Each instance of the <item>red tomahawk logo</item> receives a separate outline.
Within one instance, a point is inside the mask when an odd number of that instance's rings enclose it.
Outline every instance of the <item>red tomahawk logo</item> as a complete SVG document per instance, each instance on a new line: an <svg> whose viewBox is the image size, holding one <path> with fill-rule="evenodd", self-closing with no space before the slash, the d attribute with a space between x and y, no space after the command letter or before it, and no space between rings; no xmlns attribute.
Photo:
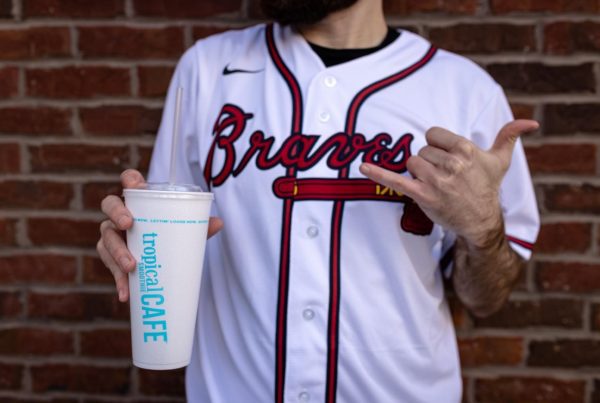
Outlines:
<svg viewBox="0 0 600 403"><path fill-rule="evenodd" d="M401 226L404 231L417 235L430 235L433 228L433 223L412 199L389 188L376 183L368 179L311 178L300 179L296 178L280 177L273 183L273 190L276 196L282 199L292 199L296 201L311 200L334 201L355 201L364 200L377 201L400 202L405 204L403 215L401 219Z"/></svg>

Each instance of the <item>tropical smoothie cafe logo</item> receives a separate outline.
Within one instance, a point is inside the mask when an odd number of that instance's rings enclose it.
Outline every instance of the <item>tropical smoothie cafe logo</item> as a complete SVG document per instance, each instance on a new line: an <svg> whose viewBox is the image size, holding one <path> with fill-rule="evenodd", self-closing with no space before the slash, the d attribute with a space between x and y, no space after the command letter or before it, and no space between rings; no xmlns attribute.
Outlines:
<svg viewBox="0 0 600 403"><path fill-rule="evenodd" d="M143 233L142 240L143 253L138 264L138 273L140 289L141 308L143 312L142 318L144 327L144 342L168 342L166 314L166 310L164 306L165 299L163 286L160 285L159 276L162 266L157 263L157 257L156 248L158 233Z"/></svg>

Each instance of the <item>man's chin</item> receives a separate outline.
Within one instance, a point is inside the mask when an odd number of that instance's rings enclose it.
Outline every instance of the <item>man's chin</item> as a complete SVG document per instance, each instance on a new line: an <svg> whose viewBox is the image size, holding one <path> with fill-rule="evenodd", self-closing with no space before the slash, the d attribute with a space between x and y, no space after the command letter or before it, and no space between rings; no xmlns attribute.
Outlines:
<svg viewBox="0 0 600 403"><path fill-rule="evenodd" d="M358 1L356 0L260 0L261 9L265 16L283 25L309 25L319 22L332 13L350 7Z"/></svg>

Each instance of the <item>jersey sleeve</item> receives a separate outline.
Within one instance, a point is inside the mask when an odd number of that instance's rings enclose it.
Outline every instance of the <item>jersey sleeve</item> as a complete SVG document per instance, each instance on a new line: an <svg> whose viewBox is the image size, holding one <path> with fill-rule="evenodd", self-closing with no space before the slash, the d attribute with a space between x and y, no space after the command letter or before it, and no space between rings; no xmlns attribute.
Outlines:
<svg viewBox="0 0 600 403"><path fill-rule="evenodd" d="M528 166L522 143L519 138L515 146L510 166L502 182L500 192L500 201L504 216L506 236L514 250L526 259L530 258L532 248L539 232L540 222L536 199ZM474 122L470 133L472 141L480 147L486 150L491 147L497 134L505 124L514 120L510 107L502 89L496 84L495 93Z"/></svg>
<svg viewBox="0 0 600 403"><path fill-rule="evenodd" d="M199 158L197 131L199 84L197 50L192 46L181 58L172 77L165 102L160 126L154 146L148 176L148 182L168 182L169 178L176 100L178 87L183 87L179 133L180 137L177 143L177 148L175 152L176 160L176 182L186 184L194 184L203 186Z"/></svg>

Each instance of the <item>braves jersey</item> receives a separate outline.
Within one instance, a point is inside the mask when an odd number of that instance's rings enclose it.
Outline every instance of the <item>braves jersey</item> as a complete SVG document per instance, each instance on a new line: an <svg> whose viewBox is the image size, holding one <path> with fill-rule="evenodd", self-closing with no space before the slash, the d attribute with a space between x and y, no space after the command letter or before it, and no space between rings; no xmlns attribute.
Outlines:
<svg viewBox="0 0 600 403"><path fill-rule="evenodd" d="M406 161L426 144L425 132L434 125L462 135L484 149L489 149L501 127L513 118L502 90L483 70L464 58L436 48L422 38L405 30L393 43L369 55L328 68L294 29L274 24L219 34L199 41L182 57L171 83L149 173L149 181L167 181L176 87L184 87L180 149L176 150L179 182L193 182L215 193L214 214L224 219L225 229L209 240L202 282L193 357L185 375L189 402L460 402L461 396L460 366L453 325L444 294L443 272L451 258L455 235L429 220L410 198L368 180L357 169L365 161L408 175ZM533 190L522 146L518 144L500 193L507 234L515 250L527 259L540 224Z"/></svg>

